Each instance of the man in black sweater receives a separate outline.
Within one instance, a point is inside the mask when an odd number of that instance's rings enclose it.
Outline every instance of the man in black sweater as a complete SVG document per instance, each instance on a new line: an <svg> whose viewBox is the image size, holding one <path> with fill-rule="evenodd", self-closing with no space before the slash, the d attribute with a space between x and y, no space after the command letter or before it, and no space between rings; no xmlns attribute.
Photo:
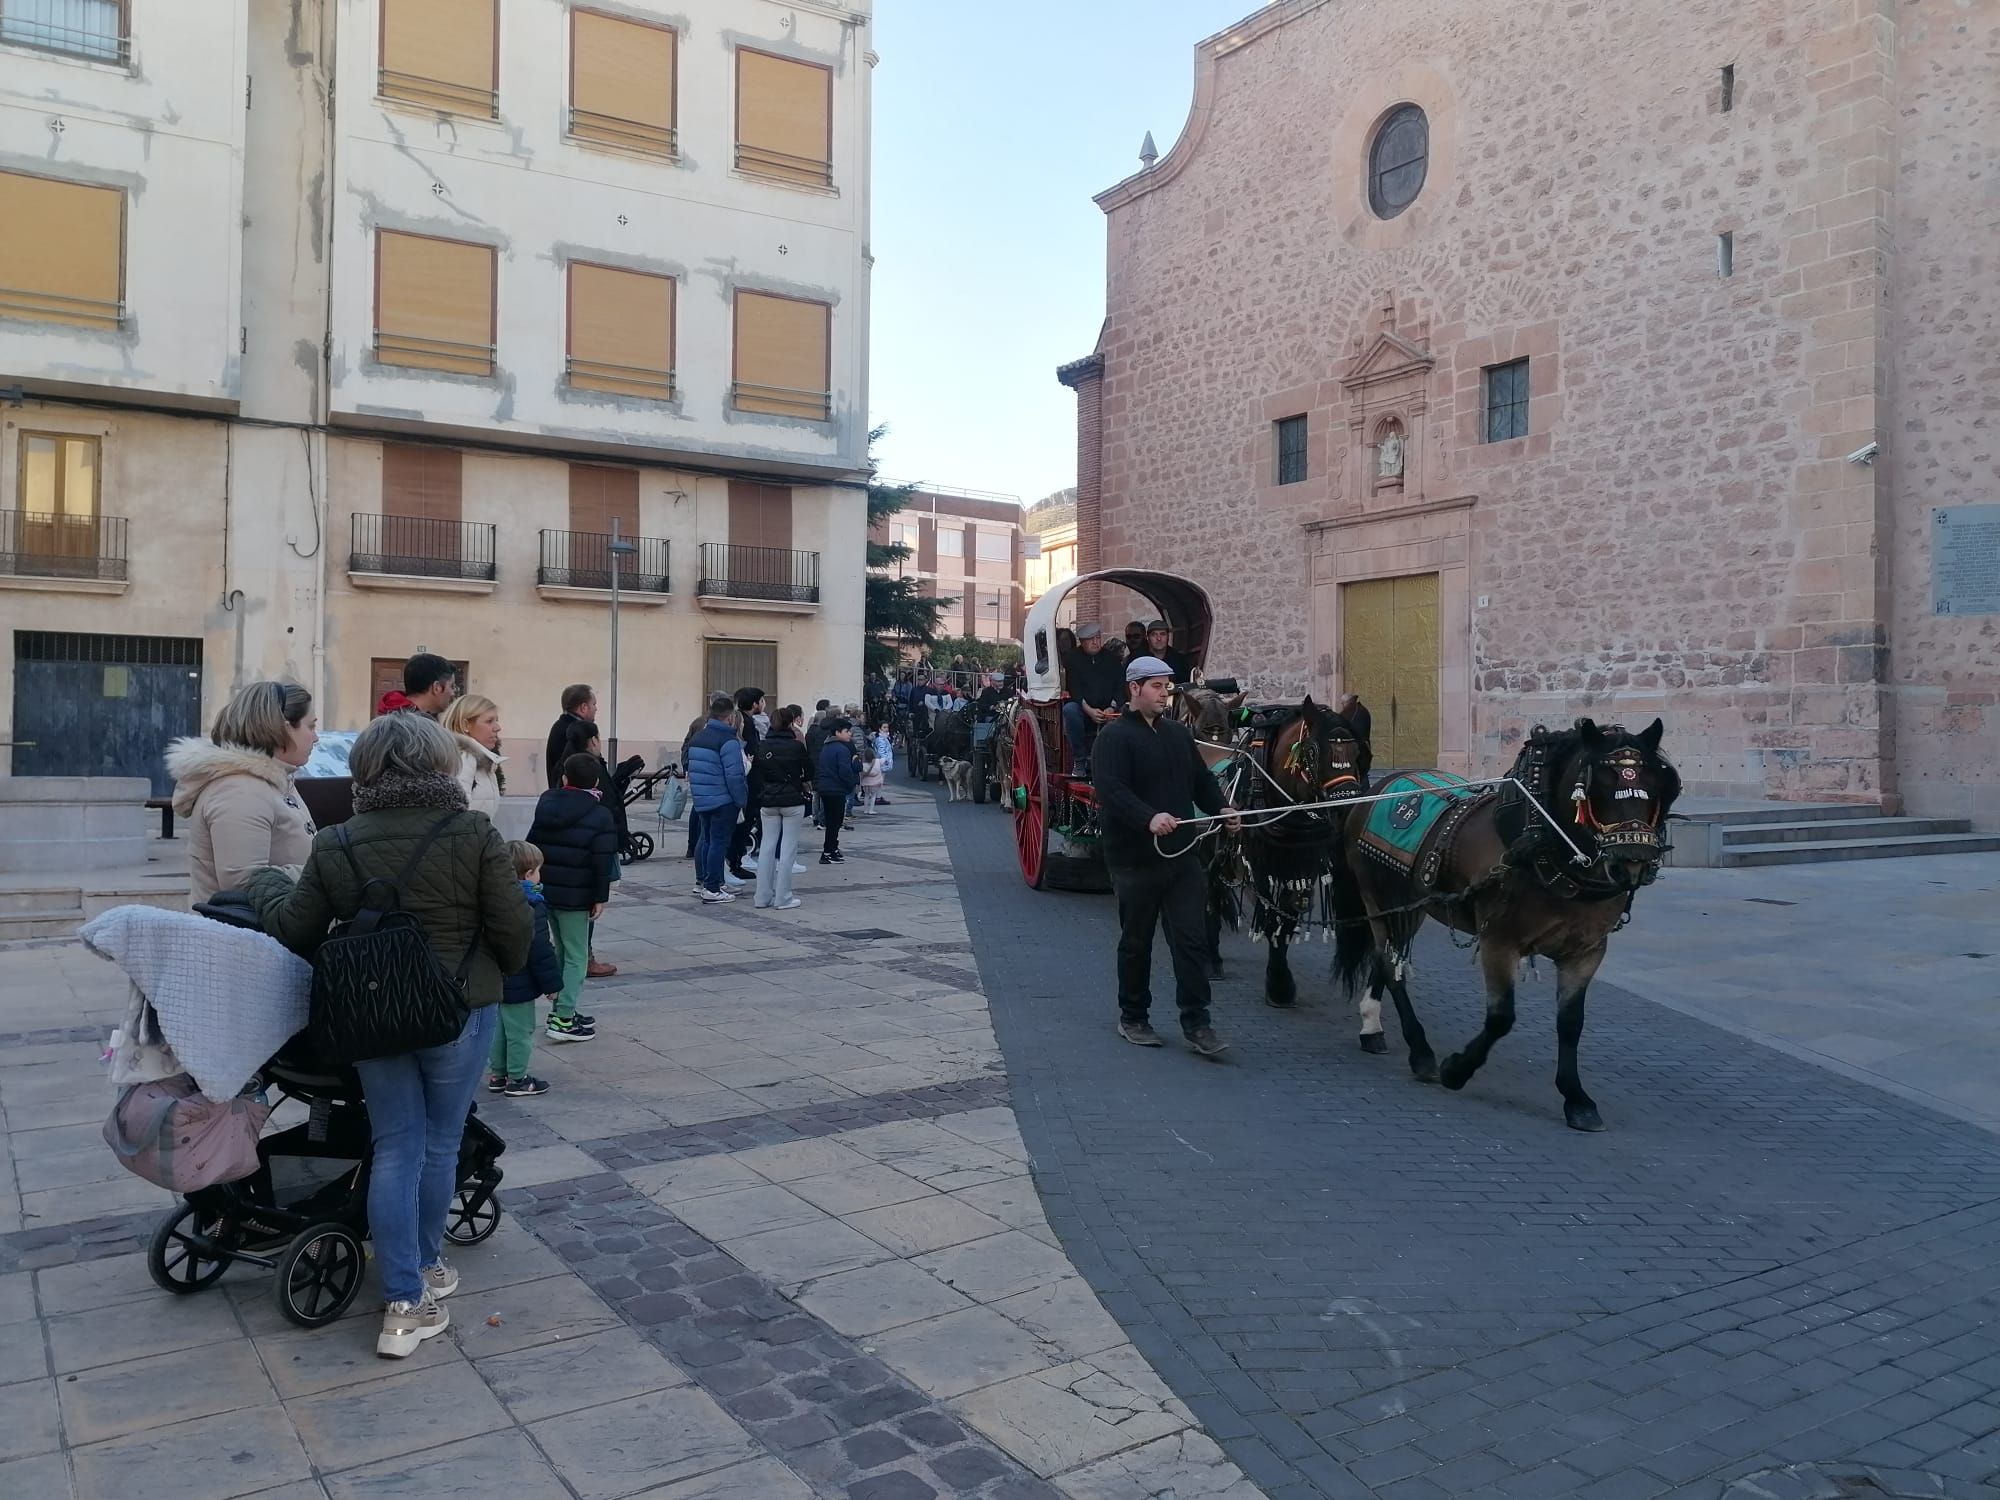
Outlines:
<svg viewBox="0 0 2000 1500"><path fill-rule="evenodd" d="M1210 989L1206 973L1206 884L1198 858L1186 851L1194 841L1192 831L1180 832L1180 820L1196 808L1209 815L1231 813L1188 728L1164 715L1172 687L1171 668L1158 658L1141 656L1126 666L1130 708L1098 734L1093 756L1094 784L1100 809L1101 848L1118 898L1120 929L1117 965L1121 1037L1139 1046L1161 1045L1149 1022L1152 948L1154 929L1163 921L1175 976L1182 1029L1191 1048L1212 1058L1228 1048L1209 1024Z"/></svg>

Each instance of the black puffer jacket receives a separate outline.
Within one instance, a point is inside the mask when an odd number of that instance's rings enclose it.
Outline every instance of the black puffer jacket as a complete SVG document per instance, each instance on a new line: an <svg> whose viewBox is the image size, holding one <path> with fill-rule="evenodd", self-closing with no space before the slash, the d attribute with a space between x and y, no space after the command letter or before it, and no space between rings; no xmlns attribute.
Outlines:
<svg viewBox="0 0 2000 1500"><path fill-rule="evenodd" d="M582 911L609 900L610 866L619 845L614 813L588 791L567 787L543 793L538 801L535 817L527 841L539 847L544 857L542 880L545 904L552 911Z"/></svg>
<svg viewBox="0 0 2000 1500"><path fill-rule="evenodd" d="M245 884L265 930L301 956L311 957L333 921L353 918L361 907L361 885L336 839L344 829L363 880L395 879L426 834L446 816L454 819L433 842L401 890L401 907L418 921L444 969L455 973L476 933L478 942L464 992L474 1008L499 1002L505 976L526 964L534 929L531 914L500 835L482 813L406 805L359 813L340 826L319 831L296 884L283 872L269 868L252 873Z"/></svg>
<svg viewBox="0 0 2000 1500"><path fill-rule="evenodd" d="M751 767L750 782L753 805L771 809L799 808L809 805L814 776L814 767L801 740L792 729L775 729L760 739Z"/></svg>

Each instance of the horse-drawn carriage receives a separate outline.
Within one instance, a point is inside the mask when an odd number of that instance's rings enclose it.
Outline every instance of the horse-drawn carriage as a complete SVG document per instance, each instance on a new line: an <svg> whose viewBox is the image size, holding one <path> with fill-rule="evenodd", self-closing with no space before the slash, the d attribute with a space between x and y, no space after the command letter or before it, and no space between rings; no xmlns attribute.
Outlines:
<svg viewBox="0 0 2000 1500"><path fill-rule="evenodd" d="M1213 611L1206 592L1193 582L1170 573L1132 569L1114 569L1069 577L1046 591L1031 608L1024 633L1022 685L994 736L993 759L1004 779L1005 801L1013 815L1017 853L1023 877L1031 887L1095 891L1109 889L1097 844L1097 806L1091 785L1073 774L1070 748L1062 726L1063 666L1057 640L1057 614L1070 594L1087 583L1111 584L1142 596L1171 628L1176 646L1194 671L1202 667L1213 626Z"/></svg>

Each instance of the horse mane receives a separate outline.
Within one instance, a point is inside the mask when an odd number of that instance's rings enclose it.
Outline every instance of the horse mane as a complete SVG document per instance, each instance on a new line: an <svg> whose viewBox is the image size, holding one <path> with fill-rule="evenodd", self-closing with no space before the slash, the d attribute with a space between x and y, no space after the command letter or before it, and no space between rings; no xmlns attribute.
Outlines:
<svg viewBox="0 0 2000 1500"><path fill-rule="evenodd" d="M1587 745L1598 754L1626 747L1646 748L1641 738L1621 724L1600 724L1587 717L1578 717L1570 728L1551 729L1537 723L1531 730L1509 774L1526 781L1538 798L1546 802L1550 793L1549 778ZM1677 771L1656 746L1646 752L1656 761L1667 777L1666 801L1679 795L1681 784ZM1541 773L1532 779L1522 774L1538 765Z"/></svg>

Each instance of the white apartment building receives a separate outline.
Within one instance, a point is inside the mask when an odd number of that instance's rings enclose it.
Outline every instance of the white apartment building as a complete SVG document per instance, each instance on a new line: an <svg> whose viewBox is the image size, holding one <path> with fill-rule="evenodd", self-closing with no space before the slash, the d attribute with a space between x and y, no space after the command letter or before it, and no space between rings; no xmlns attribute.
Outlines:
<svg viewBox="0 0 2000 1500"><path fill-rule="evenodd" d="M470 687L499 702L513 763L531 769L565 683L609 684L611 533L635 540L620 556L621 738L627 752L671 754L710 689L757 684L786 701L855 692L860 672L865 551L870 93L867 12L825 0L0 0L0 733L13 773L157 774L161 742L205 724L236 684L281 676L313 687L324 726L358 728L413 650L461 660Z"/></svg>

